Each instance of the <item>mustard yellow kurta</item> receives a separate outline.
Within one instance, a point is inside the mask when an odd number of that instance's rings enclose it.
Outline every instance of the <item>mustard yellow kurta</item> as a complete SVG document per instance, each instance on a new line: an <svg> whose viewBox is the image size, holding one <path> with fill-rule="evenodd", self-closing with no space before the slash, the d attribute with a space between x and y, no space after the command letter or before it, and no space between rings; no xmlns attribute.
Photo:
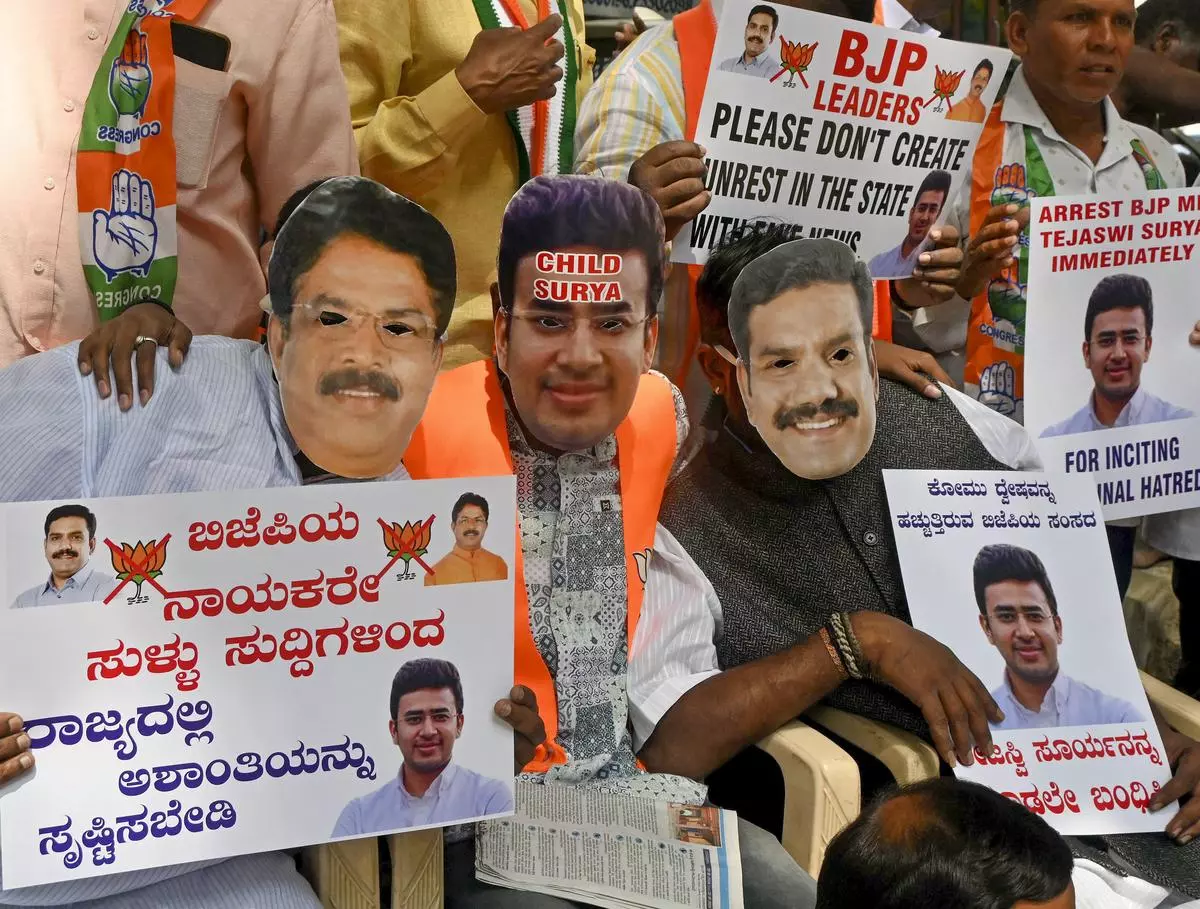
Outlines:
<svg viewBox="0 0 1200 909"><path fill-rule="evenodd" d="M346 82L362 173L425 207L443 222L453 237L458 265L458 293L442 369L447 369L492 355L492 317L489 288L495 279L495 261L501 220L506 204L518 188L518 166L515 142L504 114L483 115L462 88L453 70L466 56L481 27L471 0L335 0L341 60ZM595 54L584 42L583 0L569 0L569 22L578 46L567 50L580 62L577 101L591 85ZM519 0L528 21L537 21L537 6L534 0Z"/></svg>
<svg viewBox="0 0 1200 909"><path fill-rule="evenodd" d="M502 558L485 549L470 551L455 546L453 550L433 566L433 574L426 574L424 582L425 586L431 586L486 581L503 580L508 577L508 567Z"/></svg>

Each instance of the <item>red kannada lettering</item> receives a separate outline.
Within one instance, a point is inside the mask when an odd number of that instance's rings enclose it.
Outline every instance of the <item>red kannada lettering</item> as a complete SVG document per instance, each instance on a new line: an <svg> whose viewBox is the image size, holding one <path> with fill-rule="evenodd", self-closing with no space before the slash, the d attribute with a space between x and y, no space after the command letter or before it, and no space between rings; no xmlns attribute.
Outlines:
<svg viewBox="0 0 1200 909"><path fill-rule="evenodd" d="M1135 809L1146 814L1151 800L1160 787L1159 782L1153 782L1149 789L1141 782L1136 781L1126 785L1092 787L1091 794L1096 809L1102 811Z"/></svg>
<svg viewBox="0 0 1200 909"><path fill-rule="evenodd" d="M382 574L367 574L361 577L354 566L346 566L341 575L328 575L321 569L315 577L293 580L289 582L276 580L269 574L255 586L239 584L226 591L214 588L179 591L168 594L163 613L165 621L188 620L202 614L211 617L226 612L235 615L278 611L290 606L303 609L315 607L327 601L334 605L343 606L359 601L369 603L378 602Z"/></svg>
<svg viewBox="0 0 1200 909"><path fill-rule="evenodd" d="M335 510L323 515L314 513L306 515L298 522L294 522L283 512L276 513L271 524L260 531L261 509L249 506L245 517L232 519L224 523L217 520L192 523L189 528L189 548L196 552L216 550L224 547L232 549L253 547L261 544L270 546L291 544L298 537L307 542L350 540L355 538L360 528L360 520L356 512L346 510L339 501Z"/></svg>
<svg viewBox="0 0 1200 909"><path fill-rule="evenodd" d="M312 676L315 658L342 657L351 650L357 653L374 653L384 644L392 650L403 650L411 641L416 647L438 646L444 642L444 610L435 618L414 620L411 625L403 621L394 622L386 628L377 623L351 626L347 618L338 626L311 630L300 628L287 629L281 637L264 632L256 625L250 634L227 637L226 666L270 663L277 660L288 661L290 674L296 678Z"/></svg>
<svg viewBox="0 0 1200 909"><path fill-rule="evenodd" d="M1023 805L1032 812L1041 815L1048 813L1058 815L1068 811L1076 814L1080 813L1076 795L1071 789L1062 790L1056 782L1051 782L1044 790L1034 786L1031 790L1018 793L1006 791L1000 794Z"/></svg>
<svg viewBox="0 0 1200 909"><path fill-rule="evenodd" d="M1002 752L999 744L993 744L992 754L984 754L981 749L975 748L974 753L978 762L984 765L1007 766L1013 766L1018 777L1028 777L1028 772L1022 753L1012 741L1006 742L1007 750Z"/></svg>
<svg viewBox="0 0 1200 909"><path fill-rule="evenodd" d="M1052 742L1046 737L1031 742L1035 749L1035 760L1040 763L1070 760L1079 760L1144 756L1157 766L1162 766L1162 756L1158 749L1151 743L1148 731L1144 729L1136 736L1128 730L1119 735L1097 737L1089 733L1086 737L1072 740L1057 739Z"/></svg>
<svg viewBox="0 0 1200 909"><path fill-rule="evenodd" d="M142 670L154 674L174 673L177 687L180 692L190 692L198 687L200 674L196 667L198 660L198 649L192 642L183 642L177 633L170 643L139 648L125 645L121 639L114 648L89 652L86 658L90 661L87 670L87 679L94 681L137 676Z"/></svg>

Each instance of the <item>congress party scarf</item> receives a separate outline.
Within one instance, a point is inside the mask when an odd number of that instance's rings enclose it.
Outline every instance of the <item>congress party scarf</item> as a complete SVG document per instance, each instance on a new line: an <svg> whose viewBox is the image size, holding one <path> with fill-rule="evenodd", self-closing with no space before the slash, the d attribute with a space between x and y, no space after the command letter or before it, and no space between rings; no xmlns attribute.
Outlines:
<svg viewBox="0 0 1200 909"><path fill-rule="evenodd" d="M520 185L537 175L570 174L573 168L573 138L576 114L576 94L579 60L565 0L555 0L556 10L562 18L562 25L555 37L566 49L561 64L564 74L554 98L539 102L505 113L517 146ZM525 29L531 27L520 7L520 0L473 0L482 28L519 27ZM551 0L537 0L539 22L551 14Z"/></svg>
<svg viewBox="0 0 1200 909"><path fill-rule="evenodd" d="M130 0L105 52L86 101L77 155L77 181L81 254L86 280L95 299L101 322L111 319L133 304L152 297L170 306L177 280L176 189L176 151L172 128L175 93L175 71L170 22L173 16L194 20L208 0Z"/></svg>
<svg viewBox="0 0 1200 909"><path fill-rule="evenodd" d="M1023 417L1023 368L1029 257L1028 232L1024 232L1017 247L1016 261L971 302L964 378L967 391L992 408L1021 421ZM1003 148L1006 126L1001 117L1002 103L995 104L974 157L970 235L976 236L990 207L1012 202L1024 205L1036 197L1047 198L1057 195L1051 173L1029 126L1023 127L1024 164L1003 162ZM1167 184L1142 141L1131 139L1131 153L1141 169L1147 190L1166 189Z"/></svg>

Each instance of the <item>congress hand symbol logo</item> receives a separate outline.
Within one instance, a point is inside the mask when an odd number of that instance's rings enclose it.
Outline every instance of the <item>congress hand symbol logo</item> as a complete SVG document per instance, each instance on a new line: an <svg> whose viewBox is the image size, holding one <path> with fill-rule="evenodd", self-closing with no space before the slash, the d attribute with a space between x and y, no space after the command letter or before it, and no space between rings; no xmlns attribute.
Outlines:
<svg viewBox="0 0 1200 909"><path fill-rule="evenodd" d="M158 228L155 218L155 204L152 185L135 173L122 169L113 176L111 205L109 211L98 209L93 211L93 246L96 263L111 283L119 273L129 272L145 278L149 273L158 240Z"/></svg>

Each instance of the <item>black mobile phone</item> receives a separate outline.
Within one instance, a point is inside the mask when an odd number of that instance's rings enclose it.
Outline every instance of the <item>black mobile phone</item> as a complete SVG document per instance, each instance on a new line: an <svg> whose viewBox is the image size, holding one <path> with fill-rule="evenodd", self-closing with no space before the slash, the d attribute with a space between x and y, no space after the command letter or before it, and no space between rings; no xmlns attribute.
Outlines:
<svg viewBox="0 0 1200 909"><path fill-rule="evenodd" d="M174 55L205 68L224 72L228 66L231 43L228 37L217 32L184 23L173 18L171 22L172 45Z"/></svg>

